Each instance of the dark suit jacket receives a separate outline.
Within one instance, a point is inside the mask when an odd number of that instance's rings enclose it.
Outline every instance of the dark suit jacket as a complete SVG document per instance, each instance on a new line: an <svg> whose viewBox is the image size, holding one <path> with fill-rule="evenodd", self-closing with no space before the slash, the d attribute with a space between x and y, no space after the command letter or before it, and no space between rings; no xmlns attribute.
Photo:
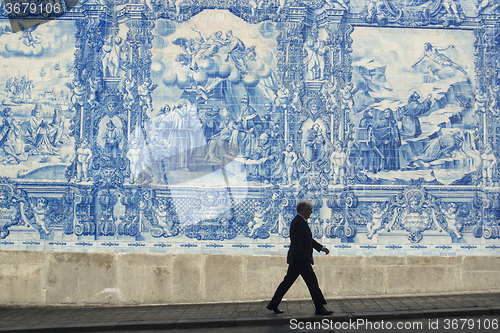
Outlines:
<svg viewBox="0 0 500 333"><path fill-rule="evenodd" d="M292 221L290 227L290 238L291 242L287 257L287 264L301 264L308 262L314 265L313 256L313 248L317 250L318 252L322 250L323 246L313 239L311 231L308 224L302 216L296 215Z"/></svg>

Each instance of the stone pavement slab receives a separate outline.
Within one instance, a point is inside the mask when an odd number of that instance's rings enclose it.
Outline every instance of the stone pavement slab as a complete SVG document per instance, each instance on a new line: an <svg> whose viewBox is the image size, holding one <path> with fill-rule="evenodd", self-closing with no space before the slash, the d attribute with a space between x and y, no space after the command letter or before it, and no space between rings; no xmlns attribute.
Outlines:
<svg viewBox="0 0 500 333"><path fill-rule="evenodd" d="M286 325L293 319L300 321L320 321L326 318L338 322L356 319L379 320L425 318L482 315L498 315L500 320L500 291L484 293L473 293L449 295L427 295L417 296L342 298L328 300L328 307L334 311L333 315L325 317L314 315L313 301L283 301L280 307L286 313L277 315L265 309L267 301L232 303L171 305L110 307L6 307L0 308L0 332L100 332L206 328L243 326Z"/></svg>

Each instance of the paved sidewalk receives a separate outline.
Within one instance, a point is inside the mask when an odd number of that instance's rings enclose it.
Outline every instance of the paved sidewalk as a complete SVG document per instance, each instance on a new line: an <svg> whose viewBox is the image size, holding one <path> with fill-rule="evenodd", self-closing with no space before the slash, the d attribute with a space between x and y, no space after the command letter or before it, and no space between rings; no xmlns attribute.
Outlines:
<svg viewBox="0 0 500 333"><path fill-rule="evenodd" d="M277 316L265 308L267 302L226 303L220 304L167 305L124 307L0 307L0 332L71 332L155 330L267 325L281 325L288 324L292 318L302 321L321 321L324 317L336 321L343 321L361 318L371 320L409 319L475 315L497 315L500 319L500 292L469 294L395 297L341 298L328 300L328 308L336 313L327 317L315 316L312 301L283 301L279 307L286 312Z"/></svg>

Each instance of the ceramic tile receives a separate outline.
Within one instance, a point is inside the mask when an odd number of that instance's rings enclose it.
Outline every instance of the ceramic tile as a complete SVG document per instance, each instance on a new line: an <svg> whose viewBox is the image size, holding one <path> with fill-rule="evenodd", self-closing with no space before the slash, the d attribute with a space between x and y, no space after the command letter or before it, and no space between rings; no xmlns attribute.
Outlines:
<svg viewBox="0 0 500 333"><path fill-rule="evenodd" d="M334 255L498 255L500 244L498 168L500 134L497 130L500 112L500 48L498 42L500 15L497 2L437 1L297 1L292 8L286 1L217 2L202 0L168 3L91 0L80 4L55 20L21 31L6 6L0 8L1 77L0 114L0 250L148 253L286 254L290 224L298 200L311 200L315 210L309 222L314 237L329 246Z"/></svg>

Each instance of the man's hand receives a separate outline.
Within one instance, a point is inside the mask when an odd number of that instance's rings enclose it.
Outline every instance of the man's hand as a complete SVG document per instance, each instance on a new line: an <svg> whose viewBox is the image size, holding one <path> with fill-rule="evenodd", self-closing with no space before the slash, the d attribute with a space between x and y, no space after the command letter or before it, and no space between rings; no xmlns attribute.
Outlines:
<svg viewBox="0 0 500 333"><path fill-rule="evenodd" d="M329 250L329 249L325 247L322 249L323 253L324 251L326 255L328 255L330 251Z"/></svg>

